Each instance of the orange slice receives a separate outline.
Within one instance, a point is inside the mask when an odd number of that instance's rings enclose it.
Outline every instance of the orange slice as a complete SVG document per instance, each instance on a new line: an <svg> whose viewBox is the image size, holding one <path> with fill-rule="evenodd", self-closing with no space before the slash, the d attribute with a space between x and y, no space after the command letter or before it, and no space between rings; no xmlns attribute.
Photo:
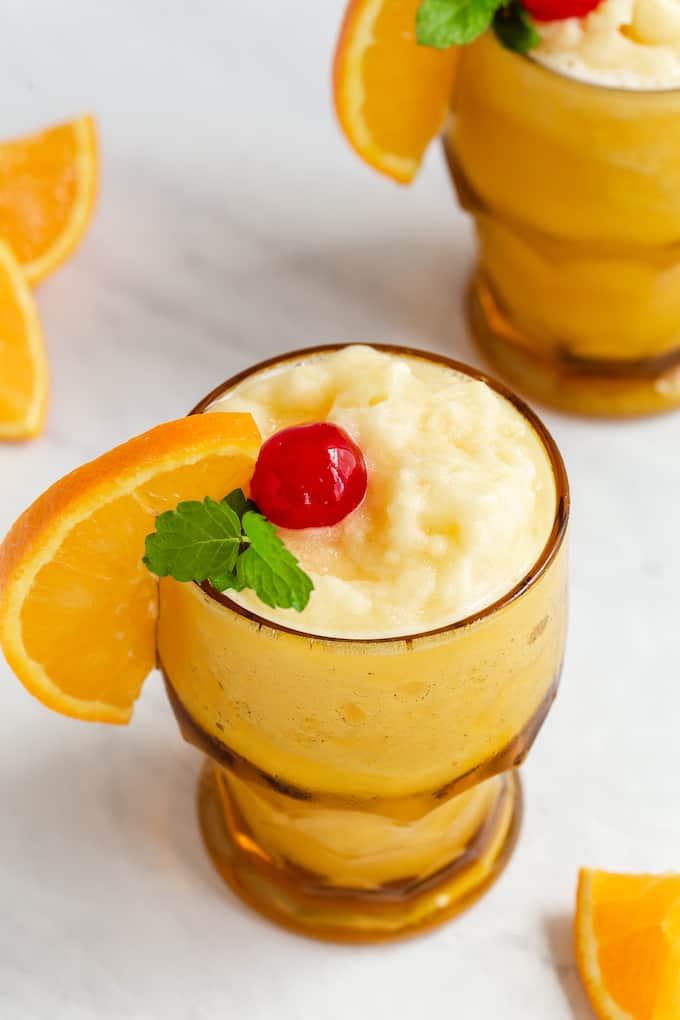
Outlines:
<svg viewBox="0 0 680 1020"><path fill-rule="evenodd" d="M593 1007L601 1020L678 1020L680 1016L680 875L627 875L582 869L579 881L575 930L576 953L580 972Z"/></svg>
<svg viewBox="0 0 680 1020"><path fill-rule="evenodd" d="M39 433L43 424L47 405L49 382L47 361L41 328L34 300L21 269L8 246L0 241L0 440L12 440L29 438Z"/></svg>
<svg viewBox="0 0 680 1020"><path fill-rule="evenodd" d="M69 256L83 236L92 214L97 191L98 161L95 124L91 116L83 116L72 121L20 139L0 144L0 235L11 247L21 265L29 282L36 283L47 275Z"/></svg>
<svg viewBox="0 0 680 1020"><path fill-rule="evenodd" d="M415 38L417 10L422 0L349 0L337 45L333 75L336 111L343 130L350 144L367 163L401 183L408 183L415 177L428 144L440 128L446 112L453 84L457 53L455 48L442 51L418 45Z"/></svg>
<svg viewBox="0 0 680 1020"><path fill-rule="evenodd" d="M249 413L207 413L164 424L118 447L78 469L56 483L19 518L0 547L0 642L11 667L30 692L52 709L85 720L127 723L145 677L155 665L155 629L157 614L157 582L142 563L145 536L153 529L155 515L185 499L218 498L249 481L261 442L257 428Z"/></svg>

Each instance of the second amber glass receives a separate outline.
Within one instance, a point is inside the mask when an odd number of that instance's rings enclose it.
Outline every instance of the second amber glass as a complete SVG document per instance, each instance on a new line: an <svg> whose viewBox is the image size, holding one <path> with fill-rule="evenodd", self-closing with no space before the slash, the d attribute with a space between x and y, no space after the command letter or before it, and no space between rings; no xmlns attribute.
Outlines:
<svg viewBox="0 0 680 1020"><path fill-rule="evenodd" d="M479 266L471 291L470 314L474 334L493 363L518 387L554 406L589 414L630 415L655 412L680 405L680 131L680 90L643 92L602 87L571 79L503 48L490 33L461 51L452 111L444 142L461 203L474 215L480 247Z"/></svg>
<svg viewBox="0 0 680 1020"><path fill-rule="evenodd" d="M542 440L553 468L557 498L553 528L548 543L528 576L497 603L465 620L431 632L400 638L359 640L315 637L262 620L209 588L161 581L158 650L170 697L184 735L207 754L198 804L203 834L216 866L235 890L258 909L287 926L321 937L376 941L436 924L460 910L484 889L500 871L512 847L520 813L519 788L513 770L525 757L556 693L565 640L567 484L562 461L552 439L530 410L492 383L516 405ZM201 405L202 410L238 380L232 380ZM438 360L475 375L471 370L415 351L408 354ZM287 355L282 361L309 355L310 351Z"/></svg>

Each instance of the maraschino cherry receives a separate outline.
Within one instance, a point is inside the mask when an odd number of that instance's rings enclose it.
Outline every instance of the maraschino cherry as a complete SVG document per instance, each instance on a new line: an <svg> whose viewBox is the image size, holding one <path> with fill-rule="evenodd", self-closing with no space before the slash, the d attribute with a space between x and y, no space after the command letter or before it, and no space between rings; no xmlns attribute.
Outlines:
<svg viewBox="0 0 680 1020"><path fill-rule="evenodd" d="M546 22L576 17L584 17L600 5L601 0L522 0L522 4L532 17L537 20Z"/></svg>
<svg viewBox="0 0 680 1020"><path fill-rule="evenodd" d="M251 484L251 496L261 511L273 524L290 529L330 526L342 520L362 502L367 488L367 472L363 454L357 445L344 430L330 423L321 422L287 428L271 436L261 447Z"/></svg>

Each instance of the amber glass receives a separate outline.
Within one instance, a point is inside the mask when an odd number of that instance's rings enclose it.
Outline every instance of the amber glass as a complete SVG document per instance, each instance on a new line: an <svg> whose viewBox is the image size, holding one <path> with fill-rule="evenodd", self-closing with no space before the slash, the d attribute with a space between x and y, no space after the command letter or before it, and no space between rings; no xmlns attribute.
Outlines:
<svg viewBox="0 0 680 1020"><path fill-rule="evenodd" d="M553 467L557 496L554 524L547 544L529 575L502 599L474 616L445 628L401 638L358 640L318 637L288 629L257 617L206 586L161 581L158 652L172 704L184 736L207 754L199 792L199 816L207 847L222 876L246 901L282 924L318 937L380 941L439 923L472 901L498 875L514 843L520 812L520 792L514 769L525 757L555 695L562 661L566 620L566 573L567 479L556 445L533 413L498 384L489 383L516 405L542 439ZM418 351L405 353L443 363L480 378L472 369ZM242 376L215 390L197 409L204 410ZM278 361L303 358L307 351L294 353Z"/></svg>
<svg viewBox="0 0 680 1020"><path fill-rule="evenodd" d="M581 413L624 416L650 413L680 406L680 131L680 90L642 92L602 87L571 79L501 47L489 32L461 53L451 115L445 133L446 151L461 204L474 215L479 244L479 263L468 301L473 333L491 361L514 385L549 404Z"/></svg>

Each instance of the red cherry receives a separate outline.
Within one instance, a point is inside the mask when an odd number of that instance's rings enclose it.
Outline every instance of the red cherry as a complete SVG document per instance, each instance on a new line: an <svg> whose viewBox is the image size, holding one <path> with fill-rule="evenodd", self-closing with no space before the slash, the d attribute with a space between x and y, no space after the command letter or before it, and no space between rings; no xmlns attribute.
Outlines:
<svg viewBox="0 0 680 1020"><path fill-rule="evenodd" d="M574 17L584 17L600 5L601 0L522 0L524 7L535 20L547 22Z"/></svg>
<svg viewBox="0 0 680 1020"><path fill-rule="evenodd" d="M264 515L276 525L291 529L300 529L334 525L351 513L363 500L367 487L367 469L361 450L344 430L330 423L322 422L287 428L271 436L261 447L251 484L252 497Z"/></svg>

